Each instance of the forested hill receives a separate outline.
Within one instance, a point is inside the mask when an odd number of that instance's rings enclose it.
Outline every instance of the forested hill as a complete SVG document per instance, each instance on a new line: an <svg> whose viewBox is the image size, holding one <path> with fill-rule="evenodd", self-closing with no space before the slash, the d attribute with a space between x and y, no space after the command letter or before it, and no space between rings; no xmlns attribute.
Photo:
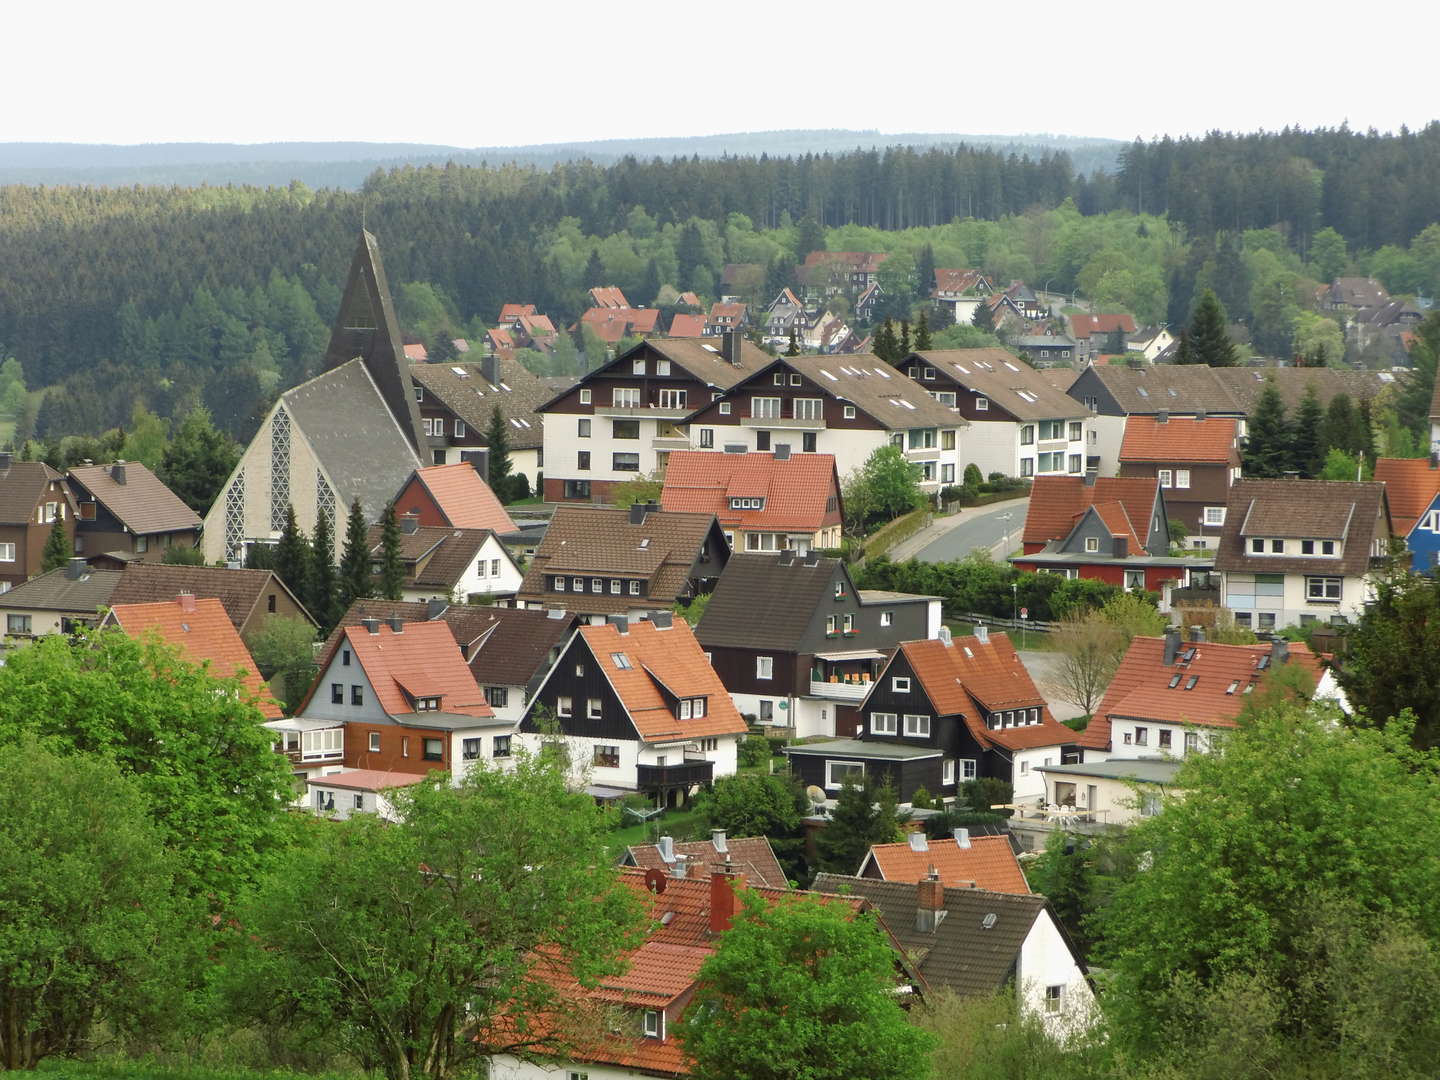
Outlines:
<svg viewBox="0 0 1440 1080"><path fill-rule="evenodd" d="M794 130L686 137L627 139L501 147L466 148L428 144L344 142L255 144L187 143L128 145L43 143L0 143L0 184L125 185L226 185L287 186L294 180L313 188L358 189L374 172L406 165L525 165L543 168L579 160L607 166L629 156L641 159L684 157L782 157L904 147L920 148L970 145L1035 158L1059 151L1068 152L1078 173L1113 172L1124 143L1115 140L1046 135L977 135L834 130Z"/></svg>

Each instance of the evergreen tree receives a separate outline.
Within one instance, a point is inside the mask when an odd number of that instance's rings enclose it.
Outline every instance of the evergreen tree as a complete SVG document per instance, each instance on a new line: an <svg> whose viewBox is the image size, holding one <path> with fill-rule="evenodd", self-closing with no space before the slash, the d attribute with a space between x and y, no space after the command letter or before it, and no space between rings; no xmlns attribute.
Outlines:
<svg viewBox="0 0 1440 1080"><path fill-rule="evenodd" d="M374 596L374 581L371 572L370 546L368 542L368 530L360 503L357 498L351 505L347 520L345 540L339 571L338 589L342 606L346 611L356 599Z"/></svg>
<svg viewBox="0 0 1440 1080"><path fill-rule="evenodd" d="M208 410L198 406L187 413L162 457L156 474L178 497L199 514L204 515L239 460L240 449L230 437L216 429Z"/></svg>
<svg viewBox="0 0 1440 1080"><path fill-rule="evenodd" d="M604 279L605 275L604 268L597 249L592 247L585 269L583 285L588 288L606 285Z"/></svg>
<svg viewBox="0 0 1440 1080"><path fill-rule="evenodd" d="M459 359L459 352L453 342L452 332L448 328L436 332L427 348L427 362L433 364L453 364Z"/></svg>
<svg viewBox="0 0 1440 1080"><path fill-rule="evenodd" d="M1281 476L1292 464L1292 441L1290 428L1285 415L1285 407L1272 378L1262 392L1250 417L1248 435L1243 454L1243 469L1246 476L1260 478Z"/></svg>
<svg viewBox="0 0 1440 1080"><path fill-rule="evenodd" d="M310 598L310 574L312 558L311 545L298 525L292 504L287 506L284 526L275 553L275 571L295 595L306 603Z"/></svg>
<svg viewBox="0 0 1440 1080"><path fill-rule="evenodd" d="M910 329L908 321L902 320L900 324L900 332L897 340L896 357L891 364L898 364L908 357L911 351L911 340Z"/></svg>
<svg viewBox="0 0 1440 1080"><path fill-rule="evenodd" d="M641 283L638 295L632 298L632 303L644 307L654 304L662 286L657 260L652 256L647 264L644 278Z"/></svg>
<svg viewBox="0 0 1440 1080"><path fill-rule="evenodd" d="M380 598L390 600L402 600L405 569L402 557L400 532L394 504L387 505L382 521L380 567L378 590Z"/></svg>
<svg viewBox="0 0 1440 1080"><path fill-rule="evenodd" d="M913 351L922 352L931 350L933 346L926 310L922 308L915 329L913 345Z"/></svg>
<svg viewBox="0 0 1440 1080"><path fill-rule="evenodd" d="M825 828L818 833L817 844L821 870L853 875L872 845L893 842L899 838L899 818L894 790L888 782L877 785L873 777L867 775L862 783L846 778Z"/></svg>
<svg viewBox="0 0 1440 1080"><path fill-rule="evenodd" d="M508 430L502 408L497 406L491 416L486 431L486 439L489 453L488 462L488 482L496 497L503 503L511 501L513 481L512 474L513 467L509 454Z"/></svg>
<svg viewBox="0 0 1440 1080"><path fill-rule="evenodd" d="M1368 425L1355 408L1352 399L1346 393L1341 393L1332 398L1320 427L1316 454L1322 461L1329 450L1336 449L1355 457L1370 452L1370 439Z"/></svg>
<svg viewBox="0 0 1440 1080"><path fill-rule="evenodd" d="M888 363L895 363L898 349L898 343L892 321L888 317L875 333L872 349L875 355Z"/></svg>
<svg viewBox="0 0 1440 1080"><path fill-rule="evenodd" d="M1178 335L1176 347L1172 362L1179 365L1185 365L1198 363L1194 350L1191 346L1188 330L1182 329Z"/></svg>
<svg viewBox="0 0 1440 1080"><path fill-rule="evenodd" d="M796 329L792 328L790 332L789 344L784 355L789 356L799 356L801 352Z"/></svg>
<svg viewBox="0 0 1440 1080"><path fill-rule="evenodd" d="M935 259L933 247L927 243L921 249L916 260L916 275L917 289L922 300L928 298L934 290L936 285L935 272Z"/></svg>
<svg viewBox="0 0 1440 1080"><path fill-rule="evenodd" d="M322 513L317 518L312 545L312 557L309 576L309 596L306 602L308 610L318 623L322 634L328 634L343 614L340 604L341 592L334 557L334 543L333 528L329 515Z"/></svg>
<svg viewBox="0 0 1440 1080"><path fill-rule="evenodd" d="M1320 449L1321 431L1324 415L1313 383L1308 385L1294 417L1291 448L1292 456L1290 467L1304 477L1315 477L1323 466L1323 456Z"/></svg>
<svg viewBox="0 0 1440 1080"><path fill-rule="evenodd" d="M1225 367L1234 366L1237 360L1237 352L1226 331L1227 321L1225 310L1213 291L1207 289L1198 300L1188 328L1190 344L1194 354L1194 362L1214 367Z"/></svg>
<svg viewBox="0 0 1440 1080"><path fill-rule="evenodd" d="M971 325L987 333L993 334L995 330L994 314L988 303L982 301L977 306L971 321Z"/></svg>
<svg viewBox="0 0 1440 1080"><path fill-rule="evenodd" d="M57 516L47 537L42 553L41 573L65 567L72 554L71 543L66 533L62 519Z"/></svg>
<svg viewBox="0 0 1440 1080"><path fill-rule="evenodd" d="M807 256L812 252L825 250L825 236L823 227L810 215L806 215L799 223L798 227L796 245L796 259L798 263L803 264Z"/></svg>

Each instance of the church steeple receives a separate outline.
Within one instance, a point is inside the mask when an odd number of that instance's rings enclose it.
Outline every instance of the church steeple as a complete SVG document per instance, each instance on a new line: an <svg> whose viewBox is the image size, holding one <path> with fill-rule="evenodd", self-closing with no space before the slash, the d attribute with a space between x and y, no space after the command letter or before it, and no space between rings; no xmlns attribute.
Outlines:
<svg viewBox="0 0 1440 1080"><path fill-rule="evenodd" d="M361 359L398 424L422 461L429 461L429 455L407 362L400 339L397 320L375 237L362 229L324 361L324 370L329 371L357 357Z"/></svg>

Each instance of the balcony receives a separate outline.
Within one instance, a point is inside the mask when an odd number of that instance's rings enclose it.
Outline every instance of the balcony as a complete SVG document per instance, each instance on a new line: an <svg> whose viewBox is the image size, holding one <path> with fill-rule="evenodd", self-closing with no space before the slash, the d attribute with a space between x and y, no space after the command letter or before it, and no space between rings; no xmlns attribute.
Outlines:
<svg viewBox="0 0 1440 1080"><path fill-rule="evenodd" d="M942 452L938 446L907 448L903 452L906 459L911 461L932 460L937 460Z"/></svg>
<svg viewBox="0 0 1440 1080"><path fill-rule="evenodd" d="M872 682L850 682L818 680L811 678L809 696L848 702L859 702L869 690Z"/></svg>
<svg viewBox="0 0 1440 1080"><path fill-rule="evenodd" d="M595 416L618 418L642 418L673 420L682 419L690 415L693 410L686 408L661 408L657 406L624 407L600 404L594 407Z"/></svg>
<svg viewBox="0 0 1440 1080"><path fill-rule="evenodd" d="M714 761L688 758L681 763L662 765L637 764L637 788L646 792L678 788L685 788L698 784L709 784L713 778Z"/></svg>
<svg viewBox="0 0 1440 1080"><path fill-rule="evenodd" d="M658 451L666 451L687 450L691 448L689 439L682 436L671 436L667 437L659 437L651 439L651 449Z"/></svg>
<svg viewBox="0 0 1440 1080"><path fill-rule="evenodd" d="M808 419L777 417L741 417L740 426L751 428L809 430L819 431L825 429L825 422L823 418Z"/></svg>

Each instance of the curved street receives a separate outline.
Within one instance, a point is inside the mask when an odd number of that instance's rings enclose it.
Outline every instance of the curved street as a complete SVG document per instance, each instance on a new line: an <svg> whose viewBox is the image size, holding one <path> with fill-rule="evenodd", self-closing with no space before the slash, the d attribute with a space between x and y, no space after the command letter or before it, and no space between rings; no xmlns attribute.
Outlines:
<svg viewBox="0 0 1440 1080"><path fill-rule="evenodd" d="M1004 558L1019 546L1019 539L1028 507L1027 498L961 511L954 515L936 520L931 526L897 546L891 553L891 558L897 560L913 558L928 562L943 562L961 559L977 549L985 550L998 560Z"/></svg>

